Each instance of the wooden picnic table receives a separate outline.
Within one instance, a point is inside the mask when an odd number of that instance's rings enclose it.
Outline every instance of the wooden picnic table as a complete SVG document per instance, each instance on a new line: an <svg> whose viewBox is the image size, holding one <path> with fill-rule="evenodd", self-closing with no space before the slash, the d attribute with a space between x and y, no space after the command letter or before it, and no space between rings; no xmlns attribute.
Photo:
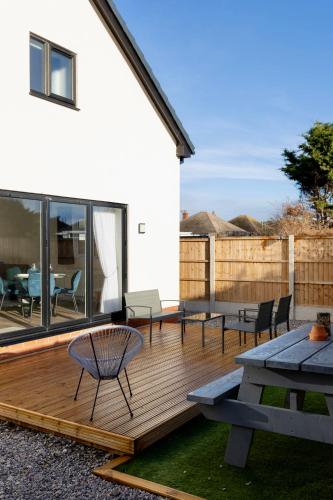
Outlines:
<svg viewBox="0 0 333 500"><path fill-rule="evenodd" d="M310 341L308 335L313 324L306 324L275 339L237 356L234 360L244 368L239 388L237 399L225 399L215 405L204 405L203 410L206 417L232 424L225 454L225 461L230 464L242 467L246 465L253 438L254 430L257 429L333 444L333 330L331 326L331 335L326 341ZM305 392L313 391L325 395L329 416L302 411ZM288 406L283 408L260 404L265 386L273 386L285 388L288 398Z"/></svg>

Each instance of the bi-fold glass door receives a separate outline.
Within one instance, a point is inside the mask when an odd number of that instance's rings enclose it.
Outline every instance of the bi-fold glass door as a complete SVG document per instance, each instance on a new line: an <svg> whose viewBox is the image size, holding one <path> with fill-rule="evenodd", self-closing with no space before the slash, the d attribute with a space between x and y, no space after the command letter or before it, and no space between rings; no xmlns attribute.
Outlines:
<svg viewBox="0 0 333 500"><path fill-rule="evenodd" d="M32 336L36 333L58 330L64 331L75 325L88 325L96 321L110 320L110 314L121 313L125 277L126 261L125 256L126 206L108 203L54 198L16 193L0 194L0 341Z"/></svg>
<svg viewBox="0 0 333 500"><path fill-rule="evenodd" d="M86 251L87 233L87 206L73 203L55 202L50 202L49 213L49 260L50 266L49 289L51 309L50 314L50 321L52 325L81 319L87 317L86 284L86 269L87 255Z"/></svg>
<svg viewBox="0 0 333 500"><path fill-rule="evenodd" d="M10 336L14 333L40 327L43 325L42 307L43 298L42 279L42 201L35 199L0 196L0 336Z"/></svg>

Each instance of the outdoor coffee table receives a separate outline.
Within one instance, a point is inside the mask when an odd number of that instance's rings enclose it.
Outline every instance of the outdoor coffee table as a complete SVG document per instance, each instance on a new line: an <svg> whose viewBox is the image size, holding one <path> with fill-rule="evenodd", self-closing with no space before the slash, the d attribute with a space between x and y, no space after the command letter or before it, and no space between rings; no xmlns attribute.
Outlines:
<svg viewBox="0 0 333 500"><path fill-rule="evenodd" d="M192 322L201 323L202 339L202 348L205 344L205 323L222 318L222 323L224 320L224 314L218 313L196 313L183 317L181 321L181 340L183 345L184 340L185 326L186 322ZM221 325L221 337L223 333L223 329Z"/></svg>
<svg viewBox="0 0 333 500"><path fill-rule="evenodd" d="M201 409L207 418L232 424L225 454L225 461L230 464L245 467L252 442L254 430L257 429L326 443L333 444L333 330L331 326L331 335L326 341L311 341L307 338L313 324L307 324L235 357L237 363L243 365L244 369L239 388L237 399L220 396L216 403L202 401ZM287 389L288 407L284 409L260 403L265 386L281 387ZM308 390L323 394L326 400L329 416L302 411L304 396Z"/></svg>

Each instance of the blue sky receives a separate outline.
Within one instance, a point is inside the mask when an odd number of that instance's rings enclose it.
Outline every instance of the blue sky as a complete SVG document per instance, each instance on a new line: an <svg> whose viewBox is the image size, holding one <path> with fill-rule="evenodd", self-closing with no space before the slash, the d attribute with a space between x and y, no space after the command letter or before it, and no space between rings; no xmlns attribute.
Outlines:
<svg viewBox="0 0 333 500"><path fill-rule="evenodd" d="M275 213L283 201L297 199L298 192L279 170L282 165L281 152L284 148L295 148L301 141L300 135L311 127L315 120L333 121L333 32L332 28L333 4L331 0L201 0L116 0L116 5L177 112L196 147L196 155L181 166L181 207L193 213L202 210L214 211L223 218L229 219L241 213L248 213L260 219L264 219Z"/></svg>

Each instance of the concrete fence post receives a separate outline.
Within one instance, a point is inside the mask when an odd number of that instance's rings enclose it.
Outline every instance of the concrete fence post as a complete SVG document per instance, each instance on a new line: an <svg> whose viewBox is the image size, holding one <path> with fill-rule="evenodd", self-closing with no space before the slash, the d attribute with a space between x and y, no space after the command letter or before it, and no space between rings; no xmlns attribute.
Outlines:
<svg viewBox="0 0 333 500"><path fill-rule="evenodd" d="M295 252L294 239L294 235L289 235L288 238L288 280L289 284L288 289L289 294L292 294L292 299L291 303L290 312L291 319L295 319Z"/></svg>
<svg viewBox="0 0 333 500"><path fill-rule="evenodd" d="M215 243L216 239L215 238L215 234L210 234L209 237L209 298L210 296L209 303L209 312L215 312L216 291L215 286Z"/></svg>

